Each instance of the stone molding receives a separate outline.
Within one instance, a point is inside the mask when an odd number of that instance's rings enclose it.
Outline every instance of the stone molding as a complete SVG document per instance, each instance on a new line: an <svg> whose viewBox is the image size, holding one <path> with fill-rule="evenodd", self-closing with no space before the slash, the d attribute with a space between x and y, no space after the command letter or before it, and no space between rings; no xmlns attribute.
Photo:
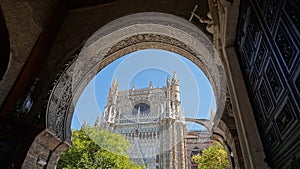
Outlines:
<svg viewBox="0 0 300 169"><path fill-rule="evenodd" d="M27 169L38 168L42 169L46 168L48 169L55 168L59 159L61 153L67 150L70 146L67 142L63 142L58 138L57 138L55 134L45 129L37 136L30 147L28 151L25 159L22 166L23 169Z"/></svg>
<svg viewBox="0 0 300 169"><path fill-rule="evenodd" d="M233 113L235 120L236 127L238 132L241 149L244 161L245 168L269 168L265 160L265 156L264 152L257 128L252 109L247 92L245 85L239 65L236 53L234 47L229 47L224 51L224 55L226 58L226 69L228 72L228 81L229 91L231 98Z"/></svg>

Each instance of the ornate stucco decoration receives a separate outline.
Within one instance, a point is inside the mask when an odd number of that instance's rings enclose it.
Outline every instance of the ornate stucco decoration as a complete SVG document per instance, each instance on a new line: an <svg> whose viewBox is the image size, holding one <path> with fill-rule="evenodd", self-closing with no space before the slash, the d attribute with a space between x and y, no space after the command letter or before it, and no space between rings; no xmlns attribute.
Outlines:
<svg viewBox="0 0 300 169"><path fill-rule="evenodd" d="M146 34L140 34L129 37L122 40L112 47L106 56L108 56L118 51L126 48L127 47L141 43L150 42L154 43L153 42L165 44L168 44L172 46L175 46L182 49L196 57L196 53L182 42L180 40L167 36L156 34L148 33Z"/></svg>
<svg viewBox="0 0 300 169"><path fill-rule="evenodd" d="M71 78L70 74L67 74L66 71L69 70L70 72L70 66L73 64L81 50L82 46L81 46L76 49L70 52L67 57L67 61L61 67L55 78L52 82L44 102L44 105L42 109L38 114L35 120L39 120L42 113L46 111L47 115L47 119L46 126L47 130L55 135L58 139L63 140L67 139L68 142L71 143L71 132L69 131L65 132L66 128L70 129L70 123L68 126L64 126L66 123L65 119L68 114L68 112L72 112L73 110L74 107L71 104L72 99Z"/></svg>

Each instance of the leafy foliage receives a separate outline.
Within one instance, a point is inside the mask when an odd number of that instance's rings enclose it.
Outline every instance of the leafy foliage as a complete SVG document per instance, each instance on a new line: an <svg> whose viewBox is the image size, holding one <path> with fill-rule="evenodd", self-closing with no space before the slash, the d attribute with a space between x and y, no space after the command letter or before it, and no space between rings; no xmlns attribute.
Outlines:
<svg viewBox="0 0 300 169"><path fill-rule="evenodd" d="M198 168L201 169L224 169L229 167L230 166L226 150L224 148L219 142L214 142L216 143L212 146L208 147L208 148L203 150L202 154L199 154L192 157L192 160L196 163L198 163Z"/></svg>
<svg viewBox="0 0 300 169"><path fill-rule="evenodd" d="M57 166L58 169L72 169L76 168L85 169L133 169L141 169L142 167L135 165L133 161L130 159L126 153L129 147L129 142L121 135L102 130L97 127L92 127L86 126L78 130L73 131L72 136L72 147L68 150L62 154Z"/></svg>

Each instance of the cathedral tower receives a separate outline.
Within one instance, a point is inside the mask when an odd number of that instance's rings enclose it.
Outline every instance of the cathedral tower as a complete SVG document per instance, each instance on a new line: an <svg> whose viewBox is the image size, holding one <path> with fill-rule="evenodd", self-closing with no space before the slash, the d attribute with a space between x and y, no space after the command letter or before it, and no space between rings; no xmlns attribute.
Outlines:
<svg viewBox="0 0 300 169"><path fill-rule="evenodd" d="M117 115L116 106L116 102L118 95L118 82L115 78L110 88L108 96L107 101L104 112L103 117L102 115L100 126L101 124L101 128L106 129L110 131L111 131L115 123L116 115Z"/></svg>

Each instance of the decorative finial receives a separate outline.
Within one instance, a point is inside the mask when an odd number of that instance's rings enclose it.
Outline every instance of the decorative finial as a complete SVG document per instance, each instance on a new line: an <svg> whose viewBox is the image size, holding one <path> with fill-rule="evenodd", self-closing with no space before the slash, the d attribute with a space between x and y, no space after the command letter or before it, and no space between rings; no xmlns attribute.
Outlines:
<svg viewBox="0 0 300 169"><path fill-rule="evenodd" d="M176 71L174 71L173 76L174 79L177 79L177 75Z"/></svg>
<svg viewBox="0 0 300 169"><path fill-rule="evenodd" d="M170 86L170 76L168 74L167 81L167 85L166 83L168 89Z"/></svg>
<svg viewBox="0 0 300 169"><path fill-rule="evenodd" d="M176 71L174 71L172 81L172 86L175 85L177 85L178 87L179 84Z"/></svg>
<svg viewBox="0 0 300 169"><path fill-rule="evenodd" d="M118 81L115 77L112 84L112 87L117 88L118 88Z"/></svg>
<svg viewBox="0 0 300 169"><path fill-rule="evenodd" d="M151 80L150 82L149 87L151 90L153 88L153 84Z"/></svg>

